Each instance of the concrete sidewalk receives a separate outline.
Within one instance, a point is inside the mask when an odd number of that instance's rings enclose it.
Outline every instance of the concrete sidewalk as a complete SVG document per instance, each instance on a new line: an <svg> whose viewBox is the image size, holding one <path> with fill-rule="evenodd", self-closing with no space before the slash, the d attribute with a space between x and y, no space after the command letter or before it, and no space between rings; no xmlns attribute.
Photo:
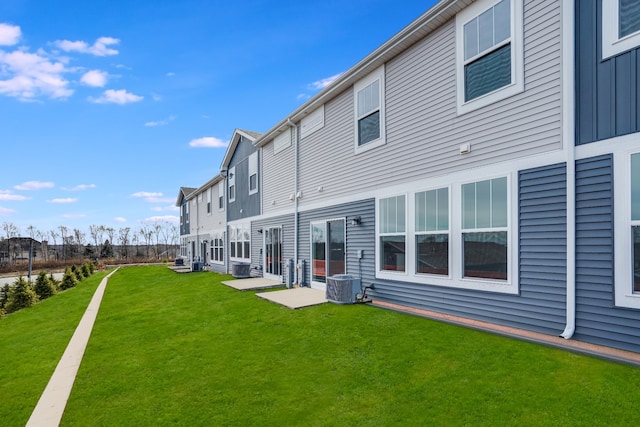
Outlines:
<svg viewBox="0 0 640 427"><path fill-rule="evenodd" d="M59 425L76 377L86 347L109 279L117 270L116 269L104 278L101 282L93 296L64 353L28 421L27 426L49 427Z"/></svg>

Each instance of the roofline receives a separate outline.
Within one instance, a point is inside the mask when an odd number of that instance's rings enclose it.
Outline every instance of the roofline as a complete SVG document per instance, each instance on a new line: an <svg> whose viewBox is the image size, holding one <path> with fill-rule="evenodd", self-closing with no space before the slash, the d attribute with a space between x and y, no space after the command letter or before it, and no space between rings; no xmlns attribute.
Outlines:
<svg viewBox="0 0 640 427"><path fill-rule="evenodd" d="M220 168L221 171L226 171L232 156L236 148L239 141L238 135L246 138L250 140L254 144L257 139L262 137L256 137L251 135L245 131L237 128L235 129L224 156Z"/></svg>
<svg viewBox="0 0 640 427"><path fill-rule="evenodd" d="M282 131L284 127L290 126L290 122L298 122L304 117L351 86L355 82L402 52L427 35L439 28L459 11L465 8L476 0L441 0L419 17L343 74L327 87L315 95L254 141L254 145L258 147L264 146Z"/></svg>
<svg viewBox="0 0 640 427"><path fill-rule="evenodd" d="M216 184L223 180L224 178L222 174L218 174L199 187L187 196L186 197L187 200L190 200L195 197L203 191L210 187L211 187Z"/></svg>

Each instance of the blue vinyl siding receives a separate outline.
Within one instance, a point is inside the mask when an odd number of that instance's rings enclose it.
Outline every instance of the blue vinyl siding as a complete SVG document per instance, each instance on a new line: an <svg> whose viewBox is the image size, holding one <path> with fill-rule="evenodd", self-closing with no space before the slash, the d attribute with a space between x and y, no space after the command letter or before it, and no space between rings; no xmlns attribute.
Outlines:
<svg viewBox="0 0 640 427"><path fill-rule="evenodd" d="M584 144L640 131L640 65L640 49L634 49L602 61L602 10L601 0L575 0L576 22L576 145Z"/></svg>
<svg viewBox="0 0 640 427"><path fill-rule="evenodd" d="M566 168L563 163L519 172L519 235L520 295L509 295L421 284L375 280L376 288L373 294L376 299L398 304L514 327L555 335L559 334L565 327L566 298Z"/></svg>
<svg viewBox="0 0 640 427"><path fill-rule="evenodd" d="M614 306L614 222L613 159L610 154L576 161L576 331L575 338L587 342L640 352L640 310L618 308Z"/></svg>

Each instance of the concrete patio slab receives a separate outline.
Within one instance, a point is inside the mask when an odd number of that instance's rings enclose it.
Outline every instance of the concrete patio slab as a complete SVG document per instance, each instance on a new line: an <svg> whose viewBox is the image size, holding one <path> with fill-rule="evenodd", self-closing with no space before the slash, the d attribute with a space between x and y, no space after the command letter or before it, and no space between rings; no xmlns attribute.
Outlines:
<svg viewBox="0 0 640 427"><path fill-rule="evenodd" d="M233 280L223 281L222 284L226 285L238 290L256 290L273 288L285 286L280 281L263 278L248 278L246 279L237 279Z"/></svg>
<svg viewBox="0 0 640 427"><path fill-rule="evenodd" d="M315 289L306 287L295 288L278 291L259 293L255 295L259 297L293 309L322 304L327 302L325 291Z"/></svg>

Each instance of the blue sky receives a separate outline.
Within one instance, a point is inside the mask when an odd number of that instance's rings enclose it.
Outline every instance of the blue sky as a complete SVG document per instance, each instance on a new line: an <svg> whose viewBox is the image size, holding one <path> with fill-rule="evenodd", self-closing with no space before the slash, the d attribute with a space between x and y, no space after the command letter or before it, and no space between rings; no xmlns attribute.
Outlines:
<svg viewBox="0 0 640 427"><path fill-rule="evenodd" d="M174 205L181 186L198 187L218 173L226 145L235 128L265 132L324 86L329 80L347 70L432 6L436 1L349 0L300 1L126 0L1 0L0 9L0 221L15 224L25 236L30 225L44 232L63 226L88 231L89 225L136 229L152 221L176 222L179 214Z"/></svg>

